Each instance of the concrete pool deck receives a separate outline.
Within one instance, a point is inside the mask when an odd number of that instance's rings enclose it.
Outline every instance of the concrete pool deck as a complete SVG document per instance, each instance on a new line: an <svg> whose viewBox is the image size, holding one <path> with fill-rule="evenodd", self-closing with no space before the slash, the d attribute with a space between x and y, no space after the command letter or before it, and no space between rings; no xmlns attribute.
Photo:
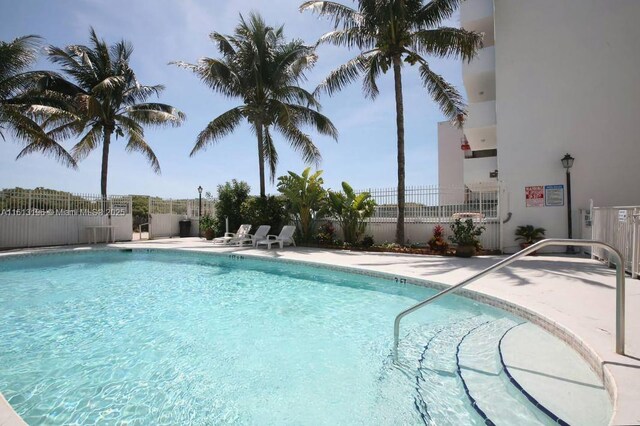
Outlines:
<svg viewBox="0 0 640 426"><path fill-rule="evenodd" d="M587 358L597 372L602 372L605 384L615 397L614 413L610 424L619 425L640 424L640 281L627 277L626 356L615 354L615 271L595 261L577 255L573 256L549 256L527 257L504 269L469 285L467 294L479 300L508 309L550 330L567 342ZM447 257L342 251L312 248L259 249L231 247L214 247L212 243L196 238L183 238L109 244L108 247L170 249L235 254L293 261L303 261L335 267L345 267L440 283L447 285L454 284L491 265L503 257L497 256L484 256L467 259ZM69 247L34 249L0 253L3 257L14 253L35 252L75 248ZM5 416L6 411L0 398L0 424L14 424ZM390 339L392 339L392 324L389 324ZM84 245L75 249L87 249Z"/></svg>

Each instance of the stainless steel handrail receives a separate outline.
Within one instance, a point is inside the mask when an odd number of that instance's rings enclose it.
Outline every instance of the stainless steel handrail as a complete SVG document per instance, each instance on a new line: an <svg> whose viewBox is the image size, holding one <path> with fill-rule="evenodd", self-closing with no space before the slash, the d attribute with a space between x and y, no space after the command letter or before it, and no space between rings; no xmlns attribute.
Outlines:
<svg viewBox="0 0 640 426"><path fill-rule="evenodd" d="M624 355L625 339L625 281L624 260L622 255L615 247L603 242L592 240L554 239L544 239L518 252L472 276L442 291L431 297L408 308L398 314L395 319L394 326L394 336L393 359L397 362L399 340L400 322L403 317L435 301L440 298L461 288L493 272L498 270L539 249L549 246L568 246L591 247L595 246L606 249L613 254L613 259L616 266L616 353Z"/></svg>

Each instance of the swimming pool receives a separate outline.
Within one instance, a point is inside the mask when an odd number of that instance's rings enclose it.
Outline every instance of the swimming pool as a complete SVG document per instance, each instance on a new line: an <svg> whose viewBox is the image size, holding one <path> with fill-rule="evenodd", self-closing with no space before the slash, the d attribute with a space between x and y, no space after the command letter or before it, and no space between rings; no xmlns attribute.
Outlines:
<svg viewBox="0 0 640 426"><path fill-rule="evenodd" d="M524 321L499 310L461 297L448 297L403 321L399 367L391 363L392 325L395 315L408 306L433 294L434 290L380 278L294 264L228 256L166 251L123 251L111 250L23 257L0 262L0 392L29 424L118 424L386 424L484 424L489 415L506 414L519 424L557 424L509 384L505 375L473 374L499 362L498 343L505 334ZM489 388L494 396L489 408L481 395Z"/></svg>

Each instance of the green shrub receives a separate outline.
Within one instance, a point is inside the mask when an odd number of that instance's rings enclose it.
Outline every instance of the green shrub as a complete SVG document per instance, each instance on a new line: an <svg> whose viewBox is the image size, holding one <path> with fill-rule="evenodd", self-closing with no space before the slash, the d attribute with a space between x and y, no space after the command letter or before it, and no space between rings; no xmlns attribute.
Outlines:
<svg viewBox="0 0 640 426"><path fill-rule="evenodd" d="M250 186L245 182L234 179L230 182L227 182L223 185L218 185L217 189L218 193L218 197L215 208L216 232L219 236L225 233L225 220L228 216L229 224L229 232L235 232L241 224L248 223L245 217L242 216L241 209L242 204L249 198Z"/></svg>
<svg viewBox="0 0 640 426"><path fill-rule="evenodd" d="M199 227L202 232L211 229L211 230L215 230L217 226L217 222L215 218L208 214L204 214L204 215L200 217L199 223Z"/></svg>
<svg viewBox="0 0 640 426"><path fill-rule="evenodd" d="M270 225L270 234L276 234L289 222L284 198L280 196L273 196L261 197L251 196L243 202L240 211L241 215L247 223L251 223L254 227L253 232L261 225Z"/></svg>
<svg viewBox="0 0 640 426"><path fill-rule="evenodd" d="M458 246L472 246L480 250L480 242L477 237L479 237L486 228L483 226L478 226L474 225L473 221L470 217L463 222L461 219L456 219L450 226L451 229L454 235L449 237L450 241Z"/></svg>
<svg viewBox="0 0 640 426"><path fill-rule="evenodd" d="M373 236L369 235L365 235L367 236L364 236L361 243L363 247L368 248L373 246L375 242L374 241Z"/></svg>

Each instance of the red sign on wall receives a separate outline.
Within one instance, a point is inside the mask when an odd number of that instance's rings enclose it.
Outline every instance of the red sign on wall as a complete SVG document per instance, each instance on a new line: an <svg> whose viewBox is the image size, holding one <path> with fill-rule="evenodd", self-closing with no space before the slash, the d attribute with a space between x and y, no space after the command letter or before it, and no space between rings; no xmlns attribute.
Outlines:
<svg viewBox="0 0 640 426"><path fill-rule="evenodd" d="M526 186L525 191L526 207L544 207L544 186Z"/></svg>

